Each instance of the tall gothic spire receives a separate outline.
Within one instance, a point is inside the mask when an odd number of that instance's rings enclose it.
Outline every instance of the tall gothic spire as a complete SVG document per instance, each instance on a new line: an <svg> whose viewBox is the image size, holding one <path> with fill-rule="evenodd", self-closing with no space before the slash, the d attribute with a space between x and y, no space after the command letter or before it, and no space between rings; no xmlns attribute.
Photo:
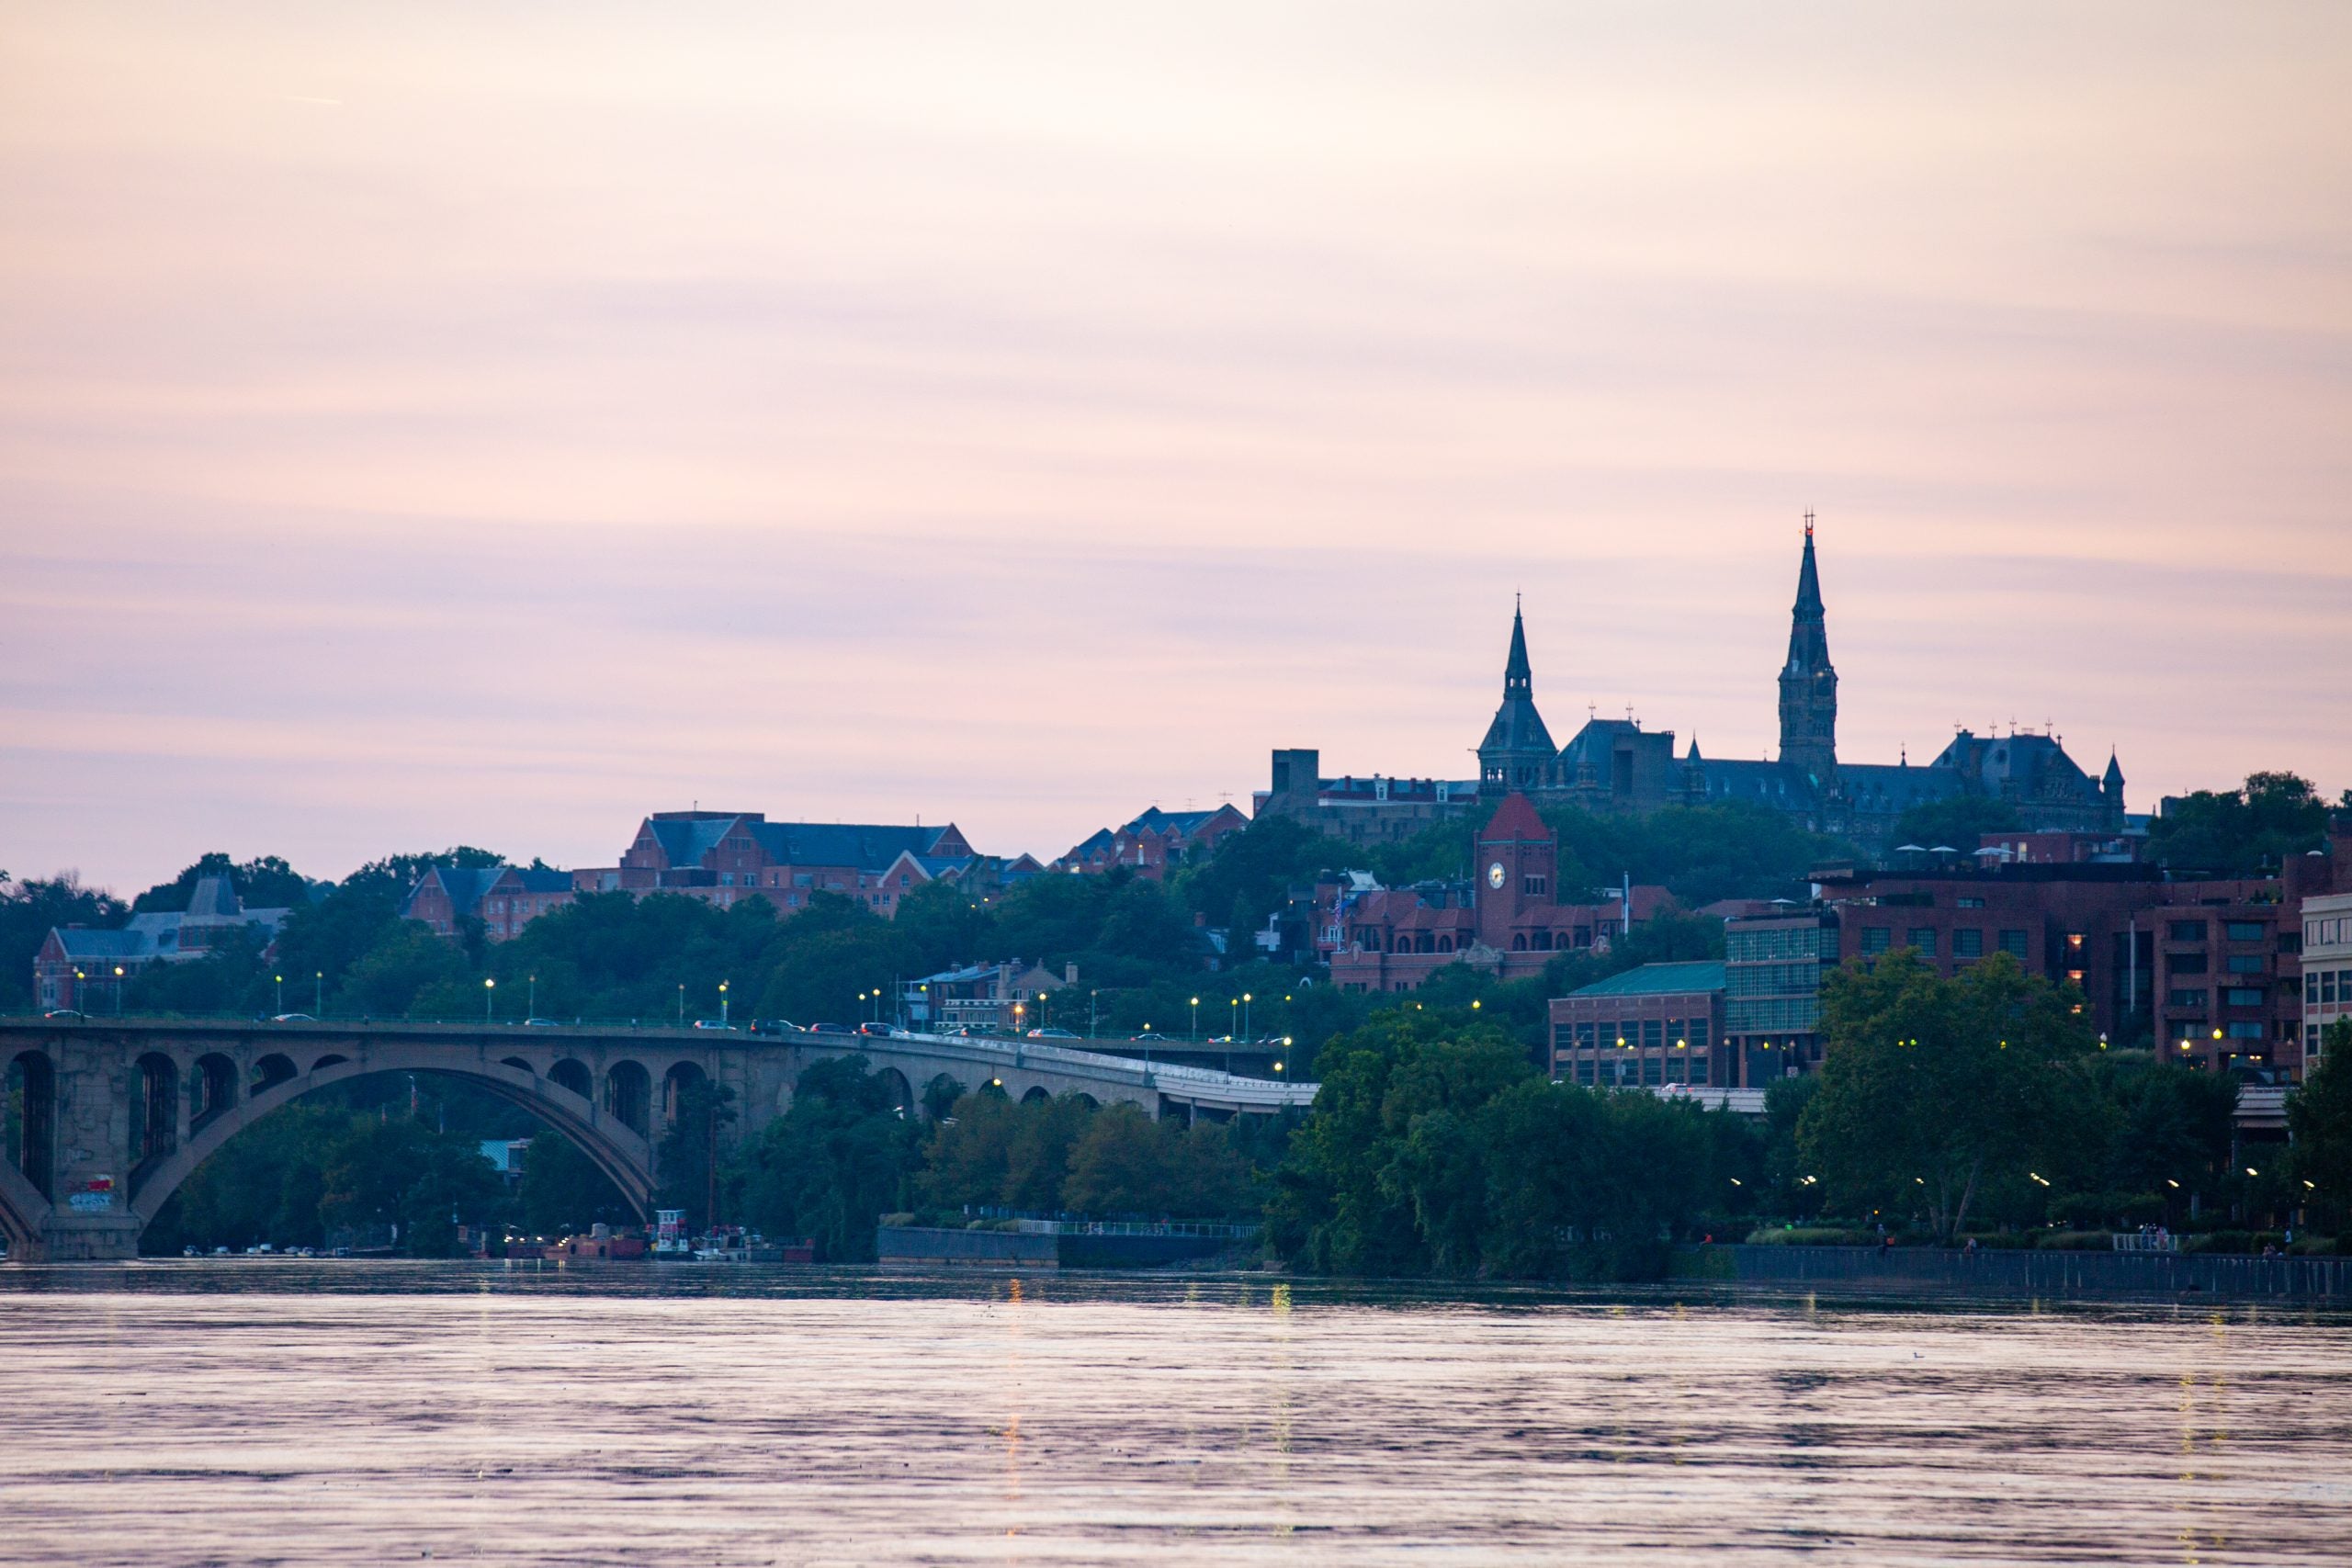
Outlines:
<svg viewBox="0 0 2352 1568"><path fill-rule="evenodd" d="M1558 753L1532 698L1532 665L1527 649L1522 614L1516 602L1501 704L1478 750L1483 783L1517 790L1541 787Z"/></svg>
<svg viewBox="0 0 2352 1568"><path fill-rule="evenodd" d="M1821 593L1815 547L1813 513L1805 513L1803 553L1787 658L1780 677L1781 761L1803 768L1817 786L1830 786L1835 777L1836 673L1827 650L1825 605Z"/></svg>
<svg viewBox="0 0 2352 1568"><path fill-rule="evenodd" d="M1505 698L1532 696L1532 668L1527 649L1521 606L1515 594L1514 616L1505 674Z"/></svg>

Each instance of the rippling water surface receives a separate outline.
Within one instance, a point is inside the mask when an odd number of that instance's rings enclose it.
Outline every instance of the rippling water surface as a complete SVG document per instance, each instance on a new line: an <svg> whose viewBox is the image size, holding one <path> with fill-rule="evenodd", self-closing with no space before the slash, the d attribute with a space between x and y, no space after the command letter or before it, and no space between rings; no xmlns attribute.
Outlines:
<svg viewBox="0 0 2352 1568"><path fill-rule="evenodd" d="M2352 1324L2274 1308L1922 1308L1664 1294L1420 1293L1221 1278L916 1278L859 1271L267 1262L0 1269L0 1560L65 1563L491 1562L737 1563L1722 1562L1800 1556L1832 1562L2344 1562L2352 1557Z"/></svg>

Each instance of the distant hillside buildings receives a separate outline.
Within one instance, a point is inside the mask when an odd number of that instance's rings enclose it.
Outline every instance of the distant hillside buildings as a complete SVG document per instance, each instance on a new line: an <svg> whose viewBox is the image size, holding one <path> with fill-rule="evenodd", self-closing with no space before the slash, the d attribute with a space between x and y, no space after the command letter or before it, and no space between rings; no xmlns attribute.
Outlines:
<svg viewBox="0 0 2352 1568"><path fill-rule="evenodd" d="M152 966L201 959L231 942L248 941L266 951L289 911L284 908L246 909L228 877L209 875L195 882L187 910L134 914L121 928L53 927L37 953L34 964L34 995L41 1010L88 1010L119 1002L121 985Z"/></svg>
<svg viewBox="0 0 2352 1568"><path fill-rule="evenodd" d="M422 877L404 901L401 914L454 936L463 921L479 919L492 940L513 937L533 919L592 892L677 893L725 908L755 896L786 913L797 912L820 892L836 894L888 918L911 889L936 880L955 880L986 898L1045 869L1028 854L1009 859L975 852L956 827L771 822L762 813L694 810L650 814L615 866L562 871L538 867L435 868Z"/></svg>
<svg viewBox="0 0 2352 1568"><path fill-rule="evenodd" d="M1257 797L1257 811L1294 817L1356 844L1406 838L1431 821L1489 808L1508 791L1523 791L1540 806L1571 805L1600 812L1645 812L1668 806L1745 802L1783 812L1815 830L1884 848L1903 813L1916 807L1965 796L2009 804L2029 829L2117 836L2126 829L2123 773L2112 755L2098 780L2083 772L2054 736L2020 731L1987 737L1962 728L1938 757L1923 766L1842 761L1837 750L1838 676L1830 659L1811 517L1807 519L1787 654L1778 676L1779 748L1773 760L1706 759L1695 739L1678 756L1673 730L1645 730L1637 720L1590 718L1565 746L1555 746L1532 696L1532 671L1522 615L1515 609L1500 703L1476 750L1480 777L1472 781L1320 776L1317 751L1293 750L1273 751L1270 788Z"/></svg>

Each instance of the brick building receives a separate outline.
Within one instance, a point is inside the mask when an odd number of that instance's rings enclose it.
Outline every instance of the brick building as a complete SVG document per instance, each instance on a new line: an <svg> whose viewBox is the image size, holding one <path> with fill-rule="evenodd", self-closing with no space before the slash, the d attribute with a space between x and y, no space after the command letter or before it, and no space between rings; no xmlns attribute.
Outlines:
<svg viewBox="0 0 2352 1568"><path fill-rule="evenodd" d="M1476 813L1483 797L1478 781L1395 777L1382 775L1324 777L1319 773L1319 751L1313 749L1284 749L1272 752L1270 788L1253 796L1253 814L1290 817L1353 845L1389 842L1408 839L1436 822L1457 819Z"/></svg>
<svg viewBox="0 0 2352 1568"><path fill-rule="evenodd" d="M210 875L196 881L187 910L136 913L121 928L101 929L75 926L51 929L36 953L33 964L33 993L40 1009L89 1010L119 1006L122 985L152 966L204 958L227 942L248 940L261 943L266 955L289 909L245 908L229 878Z"/></svg>
<svg viewBox="0 0 2352 1568"><path fill-rule="evenodd" d="M1333 983L1350 991L1408 992L1448 964L1463 962L1508 980L1538 974L1555 953L1607 947L1611 932L1623 930L1628 916L1623 895L1563 904L1557 882L1557 841L1525 795L1509 794L1477 837L1475 875L1467 882L1430 883L1394 890L1356 882L1329 886L1329 911L1319 918ZM1672 904L1663 887L1632 888L1632 918L1648 919Z"/></svg>
<svg viewBox="0 0 2352 1568"><path fill-rule="evenodd" d="M1247 827L1250 819L1227 803L1211 810L1165 811L1154 806L1117 829L1102 829L1073 847L1052 865L1057 871L1096 874L1125 867L1148 880L1159 881L1190 852L1205 857L1225 836Z"/></svg>
<svg viewBox="0 0 2352 1568"><path fill-rule="evenodd" d="M1551 1076L1558 1080L1596 1087L1687 1085L1721 1087L1732 1084L1732 1055L1725 1043L1725 966L1718 962L1646 964L1550 1001Z"/></svg>
<svg viewBox="0 0 2352 1568"><path fill-rule="evenodd" d="M1824 908L1838 918L1840 957L1869 962L1897 948L1912 948L1948 976L1998 951L2011 953L2028 972L2082 990L2084 1011L2098 1032L2122 1043L2149 1039L2168 1055L2208 1069L2233 1071L2262 1082L2294 1082L2301 1077L2309 1018L2302 957L2308 901L2352 891L2352 837L2338 831L2326 852L2294 857L2273 877L2170 879L2156 866L2109 861L1962 863L1885 871L1825 870L1816 884Z"/></svg>
<svg viewBox="0 0 2352 1568"><path fill-rule="evenodd" d="M689 811L649 815L616 866L562 871L541 867L434 868L422 876L404 899L401 913L453 937L467 919L480 919L492 940L511 938L536 918L594 892L625 892L639 898L656 892L681 893L725 908L754 897L764 897L783 914L797 912L818 892L832 892L889 918L906 894L934 879L967 881L983 900L1044 868L1032 857L978 856L955 827L770 822L761 813Z"/></svg>

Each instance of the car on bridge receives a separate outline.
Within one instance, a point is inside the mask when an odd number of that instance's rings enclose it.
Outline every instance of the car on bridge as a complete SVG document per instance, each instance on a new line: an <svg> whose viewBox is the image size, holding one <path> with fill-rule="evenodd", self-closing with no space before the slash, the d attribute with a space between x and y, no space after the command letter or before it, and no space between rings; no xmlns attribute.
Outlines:
<svg viewBox="0 0 2352 1568"><path fill-rule="evenodd" d="M317 1022L317 1019L311 1015L296 1012L288 1012L272 1016L270 1021L277 1023L290 1023Z"/></svg>
<svg viewBox="0 0 2352 1568"><path fill-rule="evenodd" d="M696 1019L691 1026L697 1031L741 1032L741 1028L722 1020L711 1019Z"/></svg>
<svg viewBox="0 0 2352 1568"><path fill-rule="evenodd" d="M88 1015L79 1010L64 1008L47 1010L42 1016L46 1020L56 1021L83 1020Z"/></svg>
<svg viewBox="0 0 2352 1568"><path fill-rule="evenodd" d="M1025 1037L1034 1040L1078 1040L1083 1037L1069 1030L1048 1027L1041 1027L1028 1031Z"/></svg>
<svg viewBox="0 0 2352 1568"><path fill-rule="evenodd" d="M522 1020L523 1027L560 1027L560 1021L548 1018L533 1017Z"/></svg>
<svg viewBox="0 0 2352 1568"><path fill-rule="evenodd" d="M844 1024L827 1022L820 1022L808 1025L806 1032L819 1034L854 1035L857 1031Z"/></svg>

